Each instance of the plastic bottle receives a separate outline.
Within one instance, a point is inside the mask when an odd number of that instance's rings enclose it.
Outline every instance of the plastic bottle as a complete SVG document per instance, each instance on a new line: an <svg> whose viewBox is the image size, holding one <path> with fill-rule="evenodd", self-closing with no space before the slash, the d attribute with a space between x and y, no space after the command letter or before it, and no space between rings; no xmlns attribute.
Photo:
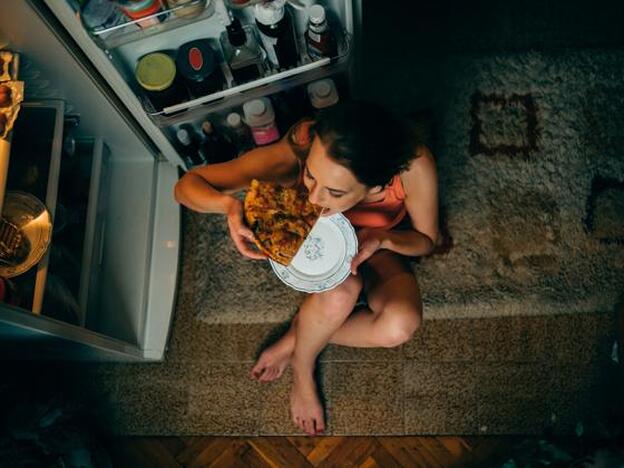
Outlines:
<svg viewBox="0 0 624 468"><path fill-rule="evenodd" d="M199 144L195 131L187 126L186 126L177 130L176 135L179 145L181 156L188 169L190 169L196 166L205 164L206 163L199 150Z"/></svg>
<svg viewBox="0 0 624 468"><path fill-rule="evenodd" d="M329 78L310 83L307 87L307 90L311 106L317 111L331 106L335 104L339 101L339 96L334 81Z"/></svg>
<svg viewBox="0 0 624 468"><path fill-rule="evenodd" d="M309 19L309 10L312 5L316 4L316 0L297 0L293 1L288 1L288 3L292 8L291 10L295 31L299 31L304 32L306 31Z"/></svg>
<svg viewBox="0 0 624 468"><path fill-rule="evenodd" d="M308 56L313 60L317 60L326 57L335 57L337 54L337 44L334 36L327 22L325 10L321 5L312 5L309 10L309 17L308 26L305 35Z"/></svg>
<svg viewBox="0 0 624 468"><path fill-rule="evenodd" d="M231 140L238 150L239 155L251 149L254 145L250 129L243 121L240 115L235 112L233 112L227 115L226 122Z"/></svg>
<svg viewBox="0 0 624 468"><path fill-rule="evenodd" d="M261 98L244 103L243 108L246 122L251 129L252 135L255 143L260 146L269 144L279 139L280 135L275 120L275 114L271 102L268 98Z"/></svg>
<svg viewBox="0 0 624 468"><path fill-rule="evenodd" d="M235 158L238 154L236 147L215 131L211 121L204 121L201 126L203 137L200 150L206 162L210 164L228 161Z"/></svg>
<svg viewBox="0 0 624 468"><path fill-rule="evenodd" d="M270 61L276 69L283 69L296 66L299 57L298 55L297 44L291 18L289 13L285 7L285 0L276 0L268 1L266 0L255 5L254 10L256 21L256 25L260 33L261 39Z"/></svg>
<svg viewBox="0 0 624 468"><path fill-rule="evenodd" d="M240 22L237 18L233 18L231 22L226 28L226 32L222 33L221 38L221 42L224 53L225 59L229 66L235 83L239 84L254 80L262 76L265 70L264 64L265 58L265 54L256 39L253 30L250 26L242 26Z"/></svg>

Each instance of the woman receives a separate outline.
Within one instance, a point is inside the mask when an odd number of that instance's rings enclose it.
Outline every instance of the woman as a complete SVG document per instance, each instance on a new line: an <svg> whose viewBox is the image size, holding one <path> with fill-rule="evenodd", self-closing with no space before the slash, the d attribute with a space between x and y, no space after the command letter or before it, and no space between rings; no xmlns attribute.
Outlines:
<svg viewBox="0 0 624 468"><path fill-rule="evenodd" d="M372 103L354 101L331 108L320 114L316 121L306 120L299 122L278 143L249 151L234 161L197 168L184 175L175 187L175 200L198 212L225 214L232 239L240 253L252 259L267 258L252 246L253 234L243 223L242 203L229 194L247 187L253 178L289 186L303 182L309 191L309 201L324 208L324 216L343 212L356 228L360 249L351 262L352 275L335 289L306 297L286 334L276 343L264 351L251 371L251 378L267 383L280 377L290 363L293 370L293 386L290 398L291 418L297 426L310 435L320 434L325 428L324 411L318 397L314 373L316 357L328 343L354 347L395 347L409 340L422 321L422 306L418 285L405 257L422 256L431 253L439 238L438 217L437 175L433 156L424 145L415 143L402 123L386 110ZM360 292L366 293L367 305L354 311Z"/></svg>

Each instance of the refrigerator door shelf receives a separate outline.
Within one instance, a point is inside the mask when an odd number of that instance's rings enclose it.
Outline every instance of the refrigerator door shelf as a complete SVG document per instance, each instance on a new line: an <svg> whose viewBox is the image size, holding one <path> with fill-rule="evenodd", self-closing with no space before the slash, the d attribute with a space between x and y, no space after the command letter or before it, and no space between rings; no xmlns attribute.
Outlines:
<svg viewBox="0 0 624 468"><path fill-rule="evenodd" d="M125 22L118 25L96 31L85 28L93 37L98 46L105 50L111 50L122 46L128 44L150 38L154 36L199 22L203 21L214 15L214 0L192 0L188 4L180 5L173 8L165 8L158 12L140 19L134 20L129 19ZM200 7L203 3L205 6L204 10L198 15L193 17L176 15L176 11L187 9L194 7ZM140 23L154 19L155 17L161 22L150 27L141 28Z"/></svg>
<svg viewBox="0 0 624 468"><path fill-rule="evenodd" d="M16 127L13 132L13 166L18 165L25 168L28 163L24 160L31 156L35 158L28 167L29 173L24 172L24 179L33 180L34 174L47 177L45 185L37 184L37 193L33 193L24 186L17 184L11 180L5 181L7 190L17 190L29 193L44 203L53 222L55 216L61 160L65 103L59 99L50 101L28 102L22 103L21 116L16 122ZM48 270L49 254L49 250L34 267L35 271L33 294L32 300L28 299L29 310L36 314L41 314ZM30 138L36 133L46 139L42 146L22 145L21 138ZM26 119L32 127L22 129L22 122ZM28 154L35 149L48 151L44 153ZM9 158L8 169L9 178L12 172L12 164Z"/></svg>
<svg viewBox="0 0 624 468"><path fill-rule="evenodd" d="M85 53L156 144L164 156L177 165L184 166L173 144L162 130L176 123L196 119L199 113L207 114L230 107L234 107L248 100L282 91L286 89L340 73L350 66L354 47L353 40L359 7L359 0L326 0L323 4L338 36L339 54L329 60L311 62L305 51L303 36L307 26L308 16L305 11L288 7L298 37L300 53L299 66L263 77L255 81L236 86L228 79L228 88L210 95L179 103L157 113L149 104L136 80L134 73L138 60L145 55L157 51L167 51L174 54L184 43L198 39L208 39L218 44L226 25L230 20L223 0L212 0L215 6L215 13L208 17L201 16L187 22L169 18L160 25L154 26L153 35L149 28L136 31L131 41L110 42L104 50L94 42L94 37L85 30L80 20L66 1L45 0L45 4ZM234 12L243 24L254 25L254 6L247 6ZM227 80L229 71L224 63L222 67ZM217 55L223 55L217 44ZM165 26L171 20L171 26Z"/></svg>
<svg viewBox="0 0 624 468"><path fill-rule="evenodd" d="M347 68L344 63L330 64L328 59L324 59L297 68L278 73L254 82L242 85L210 95L167 108L162 113L150 115L158 127L163 128L187 122L200 116L239 106L250 100L270 95L320 79L338 74Z"/></svg>
<svg viewBox="0 0 624 468"><path fill-rule="evenodd" d="M177 168L161 157L169 142L142 111L133 111L133 95L123 93L125 83L114 80L120 76L74 17L90 48L83 50L70 36L42 1L9 0L0 18L0 28L10 42L10 48L21 53L20 73L31 93L31 97L55 96L72 108L72 114L80 116L80 125L73 130L76 141L94 142L94 151L84 145L77 161L94 163L74 166L61 157L58 197L61 203L56 206L57 221L61 219L63 200L79 198L82 207L77 217L70 216L71 223L86 216L84 228L64 231L73 234L72 239L89 230L90 253L85 258L86 268L91 270L82 280L82 286L89 288L80 298L85 305L84 326L48 316L40 316L8 304L0 304L0 356L4 358L24 357L102 360L158 360L163 358L173 312L179 258L180 208L173 198L173 188L178 176ZM30 139L37 144L47 141L39 128L33 126L37 138ZM81 257L82 251L77 241L69 250ZM11 151L15 154L19 135L14 132ZM9 168L8 186L23 179L12 176ZM47 199L44 187L37 190L39 199ZM167 156L173 163L179 157L173 150ZM47 274L47 283L51 285L53 261ZM73 168L77 168L82 182L78 185ZM101 168L97 169L99 155L98 145L102 152ZM53 5L63 5L71 12L68 3L53 1ZM110 159L105 156L104 141L110 150ZM43 310L47 313L48 296L46 291ZM47 175L39 175L40 186L47 180ZM108 67L100 67L99 58L105 59ZM149 125L137 119L142 114ZM52 248L60 244L53 237Z"/></svg>

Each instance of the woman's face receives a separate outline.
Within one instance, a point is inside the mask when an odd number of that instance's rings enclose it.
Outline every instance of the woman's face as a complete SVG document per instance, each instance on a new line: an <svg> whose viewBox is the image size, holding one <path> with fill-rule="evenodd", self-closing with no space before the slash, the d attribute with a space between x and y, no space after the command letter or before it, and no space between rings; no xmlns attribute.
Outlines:
<svg viewBox="0 0 624 468"><path fill-rule="evenodd" d="M324 208L323 215L327 216L348 210L366 197L371 190L365 185L358 181L349 169L339 164L329 157L320 138L316 136L313 141L304 169L304 183L309 192L309 201Z"/></svg>

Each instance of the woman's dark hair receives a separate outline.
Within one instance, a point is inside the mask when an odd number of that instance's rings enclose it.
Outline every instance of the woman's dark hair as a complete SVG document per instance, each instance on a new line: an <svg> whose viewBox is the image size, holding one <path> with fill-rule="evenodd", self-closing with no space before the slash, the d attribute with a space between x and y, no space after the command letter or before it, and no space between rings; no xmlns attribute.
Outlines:
<svg viewBox="0 0 624 468"><path fill-rule="evenodd" d="M393 176L407 169L410 163L416 156L416 144L405 123L387 109L373 102L357 100L343 102L322 111L317 118L314 128L315 133L319 136L330 157L353 172L358 181L369 187L383 186L390 182Z"/></svg>

